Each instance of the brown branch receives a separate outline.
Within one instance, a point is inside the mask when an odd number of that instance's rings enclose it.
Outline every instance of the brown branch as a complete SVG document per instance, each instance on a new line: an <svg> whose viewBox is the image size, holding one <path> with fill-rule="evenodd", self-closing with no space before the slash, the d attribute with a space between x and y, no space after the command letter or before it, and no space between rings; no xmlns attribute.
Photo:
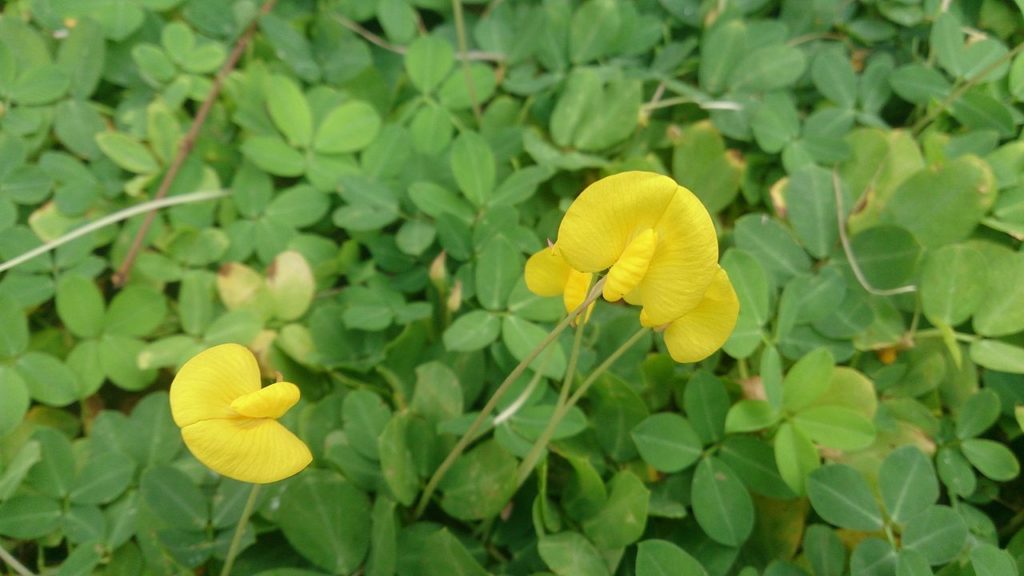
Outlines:
<svg viewBox="0 0 1024 576"><path fill-rule="evenodd" d="M174 159L165 174L153 199L157 200L166 196L185 161L192 150L200 132L221 90L226 77L233 71L258 27L259 17L268 13L272 10L278 0L266 0L261 7L259 15L248 26L236 43L233 49L217 74L206 97L198 111L188 132L181 141ZM128 280L135 261L141 249L146 235L151 227L157 211L153 210L147 213L141 226L134 237L132 244L123 262L112 278L113 286L122 287Z"/></svg>

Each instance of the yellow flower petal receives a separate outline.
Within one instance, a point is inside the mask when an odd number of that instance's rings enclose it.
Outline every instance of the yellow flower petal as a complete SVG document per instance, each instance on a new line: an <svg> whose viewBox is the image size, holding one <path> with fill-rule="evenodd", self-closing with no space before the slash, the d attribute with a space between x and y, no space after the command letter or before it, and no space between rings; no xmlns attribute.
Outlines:
<svg viewBox="0 0 1024 576"><path fill-rule="evenodd" d="M531 256L526 263L524 274L524 278L529 290L535 294L546 297L561 295L566 285L571 268L559 252L556 246L549 246Z"/></svg>
<svg viewBox="0 0 1024 576"><path fill-rule="evenodd" d="M670 354L675 361L682 363L697 362L709 356L726 342L735 327L739 309L739 303L735 292L726 272L720 268L699 305L682 317L672 322L663 334Z"/></svg>
<svg viewBox="0 0 1024 576"><path fill-rule="evenodd" d="M235 399L231 404L231 408L240 415L252 418L278 418L283 415L293 406L297 403L300 397L300 392L297 386L288 382L279 382Z"/></svg>
<svg viewBox="0 0 1024 576"><path fill-rule="evenodd" d="M585 301L591 285L593 274L570 269L563 296L563 302L567 313L571 312L577 308ZM587 309L582 315L582 322L586 323L590 316L596 302L592 302ZM576 323L579 324L579 316Z"/></svg>
<svg viewBox="0 0 1024 576"><path fill-rule="evenodd" d="M679 187L676 193L655 229L658 235L658 246L639 288L644 307L654 325L660 325L678 318L699 304L716 274L718 255L717 234L710 216L703 204L687 188Z"/></svg>
<svg viewBox="0 0 1024 576"><path fill-rule="evenodd" d="M718 255L717 237L709 214L697 198L670 178L650 172L625 172L601 179L587 187L568 209L559 228L558 241L559 250L571 267L586 272L597 272L615 265L635 237L652 228L657 235L657 244L647 270L636 289L647 313L655 324L663 324L681 316L698 304L715 274Z"/></svg>
<svg viewBox="0 0 1024 576"><path fill-rule="evenodd" d="M657 235L653 228L648 228L632 239L616 262L609 270L603 290L603 295L605 299L611 302L617 301L637 288L647 272L657 245Z"/></svg>
<svg viewBox="0 0 1024 576"><path fill-rule="evenodd" d="M261 389L260 372L256 359L248 349L236 344L224 344L207 349L186 362L174 379L170 388L170 406L175 423L181 428L203 420L234 417L238 415L231 407L233 400Z"/></svg>
<svg viewBox="0 0 1024 576"><path fill-rule="evenodd" d="M270 483L289 477L304 469L313 459L307 446L289 430L274 419L231 418L200 421L182 428L182 435L186 445L199 461L216 472L239 481L254 483Z"/></svg>

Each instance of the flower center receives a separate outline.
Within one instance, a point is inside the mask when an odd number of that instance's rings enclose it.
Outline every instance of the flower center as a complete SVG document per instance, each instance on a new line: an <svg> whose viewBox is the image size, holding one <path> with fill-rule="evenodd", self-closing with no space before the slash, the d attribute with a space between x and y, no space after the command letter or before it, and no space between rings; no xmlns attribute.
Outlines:
<svg viewBox="0 0 1024 576"><path fill-rule="evenodd" d="M278 382L254 392L238 397L231 404L231 408L243 416L253 418L278 418L299 401L300 392L297 386L288 382Z"/></svg>
<svg viewBox="0 0 1024 576"><path fill-rule="evenodd" d="M605 299L611 302L617 301L635 289L643 278L647 271L654 254L657 243L657 234L653 228L648 228L632 239L615 263L608 271L603 289L603 295Z"/></svg>

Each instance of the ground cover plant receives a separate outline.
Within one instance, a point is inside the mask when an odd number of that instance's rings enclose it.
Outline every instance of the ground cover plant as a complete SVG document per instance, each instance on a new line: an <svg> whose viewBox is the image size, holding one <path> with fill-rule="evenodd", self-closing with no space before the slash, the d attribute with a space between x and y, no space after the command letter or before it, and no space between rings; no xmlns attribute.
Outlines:
<svg viewBox="0 0 1024 576"><path fill-rule="evenodd" d="M1024 55L1024 5L1018 0L491 0L13 0L0 11L0 562L2 574L165 575L224 572L267 576L493 574L621 575L1012 576L1024 566L1024 505L1019 462L1024 422ZM722 349L695 362L679 353L670 331L641 329L640 307L598 298L588 321L568 280L539 296L526 262L553 242L565 248L559 222L582 190L605 177L631 171L661 173L693 191L713 219L721 267L735 291L739 315ZM310 449L311 463L299 473L242 475L262 485L257 493L181 436L192 420L172 416L170 384L187 360L229 342L249 348L281 405L245 414L255 422L269 416Z"/></svg>

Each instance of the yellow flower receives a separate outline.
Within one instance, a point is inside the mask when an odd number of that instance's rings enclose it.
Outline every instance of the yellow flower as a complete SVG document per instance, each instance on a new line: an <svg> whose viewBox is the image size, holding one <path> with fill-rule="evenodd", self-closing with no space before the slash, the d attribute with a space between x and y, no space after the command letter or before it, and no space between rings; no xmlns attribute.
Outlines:
<svg viewBox="0 0 1024 576"><path fill-rule="evenodd" d="M654 325L662 325L679 318L698 305L716 273L718 254L717 236L710 216L697 197L670 178L654 173L632 171L609 176L589 185L569 207L561 223L556 244L560 253L571 268L587 274L608 269L603 292L606 301L615 301L624 298L629 302L642 303L645 314Z"/></svg>
<svg viewBox="0 0 1024 576"><path fill-rule="evenodd" d="M570 312L580 306L585 300L589 290L593 274L581 272L572 268L562 256L556 245L552 245L530 256L526 264L524 276L528 289L540 296L562 296L566 311ZM592 308L592 304L587 313L588 318Z"/></svg>
<svg viewBox="0 0 1024 576"><path fill-rule="evenodd" d="M626 172L604 178L587 187L569 207L560 225L557 242L532 256L526 264L525 277L528 289L541 296L563 295L567 311L575 308L584 299L593 274L607 269L603 289L603 298L613 302L624 298L628 303L642 306L641 324L662 330L671 356L678 362L694 362L704 359L723 345L735 327L739 306L737 297L726 272L717 265L718 245L714 226L706 209L692 193L668 177L648 172Z"/></svg>
<svg viewBox="0 0 1024 576"><path fill-rule="evenodd" d="M205 350L185 363L171 384L170 401L173 419L181 429L185 444L200 462L224 476L251 483L270 483L289 477L304 469L313 460L308 446L276 420L300 400L299 388L290 382L280 382L261 388L260 371L256 359L248 349L236 344L224 344Z"/></svg>
<svg viewBox="0 0 1024 576"><path fill-rule="evenodd" d="M722 346L730 336L735 326L739 310L738 298L725 270L719 267L716 275L700 303L694 308L681 317L669 323L663 333L666 345L671 356L675 361L682 363L698 362L709 356ZM651 326L649 319L641 312L641 323L646 326Z"/></svg>

